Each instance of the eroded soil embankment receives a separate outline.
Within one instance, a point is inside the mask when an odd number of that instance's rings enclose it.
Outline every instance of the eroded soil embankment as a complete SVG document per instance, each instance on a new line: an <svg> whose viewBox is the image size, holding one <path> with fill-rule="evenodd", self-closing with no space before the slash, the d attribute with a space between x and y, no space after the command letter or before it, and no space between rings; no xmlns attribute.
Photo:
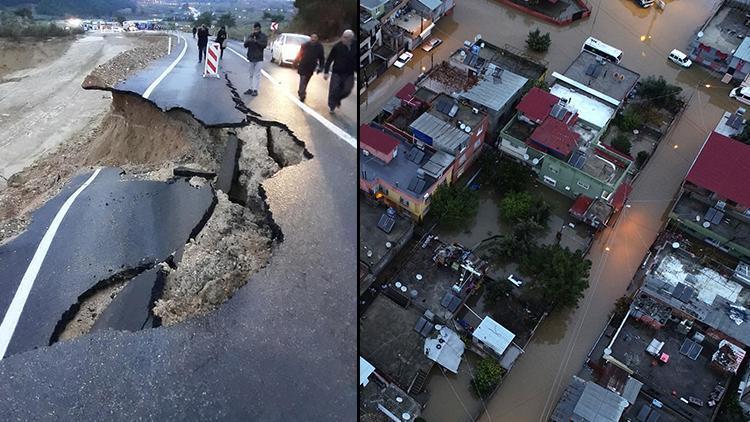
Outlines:
<svg viewBox="0 0 750 422"><path fill-rule="evenodd" d="M280 237L264 199L262 182L285 166L297 164L309 156L301 142L285 129L253 123L237 128L206 128L185 111L177 110L162 112L148 101L134 95L114 92L111 111L99 128L86 139L64 146L14 177L10 187L0 195L13 200L0 202L2 216L22 217L43 203L42 197L47 198L58 192L66 181L76 174L97 166L121 167L124 171L123 180L142 179L166 181L174 177L175 167L187 167L209 175L219 173L229 136L235 136L240 143L232 190L236 195L231 201L225 192L216 190L216 206L193 239L188 239L175 268L163 267L167 272L162 293L155 301L152 312L164 325L172 325L194 316L206 314L228 299L247 282L248 278L269 261L275 240ZM64 328L58 337L63 340L86 334L94 324L96 319L121 290L126 282L97 286L97 292L87 292L65 317ZM195 186L216 182L214 176L191 177L190 182Z"/></svg>

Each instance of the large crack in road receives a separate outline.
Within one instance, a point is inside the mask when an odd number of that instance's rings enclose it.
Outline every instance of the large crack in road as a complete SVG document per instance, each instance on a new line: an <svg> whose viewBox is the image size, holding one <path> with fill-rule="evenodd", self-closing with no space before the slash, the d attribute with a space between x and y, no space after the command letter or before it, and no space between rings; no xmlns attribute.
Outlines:
<svg viewBox="0 0 750 422"><path fill-rule="evenodd" d="M179 194L191 196L209 189L211 198L201 217L185 220L178 206L173 206L170 214L157 216L146 213L141 222L113 213L102 214L100 221L86 221L97 226L120 228L100 235L133 250L128 256L140 256L140 261L122 260L118 270L99 268L110 273L107 277L80 282L74 303L57 303L52 309L64 307L57 321L47 321L54 328L44 336L49 342L23 341L21 346L9 348L8 355L78 337L99 329L134 330L178 323L192 317L207 314L229 299L256 272L267 264L276 244L283 241L283 233L274 220L266 200L263 182L282 169L312 157L302 142L284 124L265 121L245 106L228 76L225 81L239 110L247 116L241 124L205 125L189 110L176 107L163 111L156 104L133 93L112 88L112 78L98 75L86 79L85 88L112 92L112 106L108 116L92 135L78 142L68 144L16 175L3 196L16 200L0 205L0 219L20 219L30 226L46 217L29 210L35 202L30 196L47 195L53 203L72 189L75 183L64 183L90 168L101 166L119 172L119 179L109 186L109 195L94 190L79 207L102 206L114 209L164 208L164 197L147 190L131 197L122 193L142 184L168 189L176 184L190 187ZM138 245L160 242L149 237L160 235L152 227L174 225L189 226L189 233L180 245L156 256L150 255ZM0 245L0 263L5 252L16 251L19 240L25 240L27 232L13 234ZM77 276L87 278L100 263L92 256ZM84 230L80 223L68 218L69 231ZM26 309L37 309L49 304L35 303L33 295ZM96 244L103 254L115 244ZM85 245L71 245L76 254L86 249ZM11 286L6 290L10 295L16 289ZM50 283L47 288L64 288ZM58 268L47 268L53 274Z"/></svg>

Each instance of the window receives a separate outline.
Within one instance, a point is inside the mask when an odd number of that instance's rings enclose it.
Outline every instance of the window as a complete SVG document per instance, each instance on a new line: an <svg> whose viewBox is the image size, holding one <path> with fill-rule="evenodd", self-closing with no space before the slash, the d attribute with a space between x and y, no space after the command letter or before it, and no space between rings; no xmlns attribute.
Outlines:
<svg viewBox="0 0 750 422"><path fill-rule="evenodd" d="M544 182L551 186L556 186L557 181L554 179L547 176L544 176Z"/></svg>
<svg viewBox="0 0 750 422"><path fill-rule="evenodd" d="M404 199L403 197L400 197L400 202L402 206L408 207L409 205L409 201Z"/></svg>
<svg viewBox="0 0 750 422"><path fill-rule="evenodd" d="M558 174L559 173L559 169L554 167L549 167L549 171L554 174Z"/></svg>
<svg viewBox="0 0 750 422"><path fill-rule="evenodd" d="M582 188L588 190L590 187L590 185L586 183L579 181L577 181L577 185Z"/></svg>

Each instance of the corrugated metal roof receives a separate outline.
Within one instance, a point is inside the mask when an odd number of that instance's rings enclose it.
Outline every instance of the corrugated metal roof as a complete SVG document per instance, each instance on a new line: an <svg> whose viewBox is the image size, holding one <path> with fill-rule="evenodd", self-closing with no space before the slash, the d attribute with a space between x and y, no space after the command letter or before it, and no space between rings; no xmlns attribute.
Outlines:
<svg viewBox="0 0 750 422"><path fill-rule="evenodd" d="M618 422L625 408L628 406L628 402L617 394L598 385L592 382L587 382L583 392L574 409L574 414L583 418L589 421L606 422Z"/></svg>
<svg viewBox="0 0 750 422"><path fill-rule="evenodd" d="M434 10L441 5L442 1L440 0L419 0L419 2L425 6L430 10Z"/></svg>
<svg viewBox="0 0 750 422"><path fill-rule="evenodd" d="M631 404L634 404L641 389L643 385L643 383L629 376L628 379L623 389L622 396L624 398Z"/></svg>
<svg viewBox="0 0 750 422"><path fill-rule="evenodd" d="M460 150L460 146L468 142L470 135L467 133L457 128L451 123L443 120L433 115L429 112L425 112L410 125L411 129L424 133L433 139L433 146L438 149L453 154Z"/></svg>
<svg viewBox="0 0 750 422"><path fill-rule="evenodd" d="M521 90L528 80L525 78L507 70L503 71L501 76L496 80L492 76L495 69L500 68L493 64L489 64L487 68L486 75L474 86L467 91L461 93L460 97L484 106L492 110L498 111L503 109L506 104Z"/></svg>
<svg viewBox="0 0 750 422"><path fill-rule="evenodd" d="M734 58L735 57L742 60L746 62L750 62L750 38L746 37L739 46L734 54Z"/></svg>

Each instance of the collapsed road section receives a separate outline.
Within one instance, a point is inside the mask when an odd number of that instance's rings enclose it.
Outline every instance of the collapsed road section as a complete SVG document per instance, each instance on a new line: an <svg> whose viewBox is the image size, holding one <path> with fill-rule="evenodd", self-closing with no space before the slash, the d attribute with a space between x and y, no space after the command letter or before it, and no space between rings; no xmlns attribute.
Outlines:
<svg viewBox="0 0 750 422"><path fill-rule="evenodd" d="M105 80L115 81L98 71L85 81L88 89L99 88L112 91L112 109L96 132L63 146L12 177L12 183L0 195L0 215L5 220L17 220L20 233L8 233L0 246L0 267L4 272L0 287L0 313L4 314L18 298L21 283L52 220L72 193L91 175L91 168L103 167L71 205L44 256L22 309L4 356L78 337L94 330L115 329L133 330L175 324L193 316L206 314L231 297L251 275L267 263L275 243L283 238L266 205L261 183L287 165L295 164L310 156L302 143L280 125L251 122L221 127L206 127L185 110L162 111L149 101L129 93L113 90ZM40 198L50 198L40 209L31 211ZM225 192L216 189L223 175Z"/></svg>

